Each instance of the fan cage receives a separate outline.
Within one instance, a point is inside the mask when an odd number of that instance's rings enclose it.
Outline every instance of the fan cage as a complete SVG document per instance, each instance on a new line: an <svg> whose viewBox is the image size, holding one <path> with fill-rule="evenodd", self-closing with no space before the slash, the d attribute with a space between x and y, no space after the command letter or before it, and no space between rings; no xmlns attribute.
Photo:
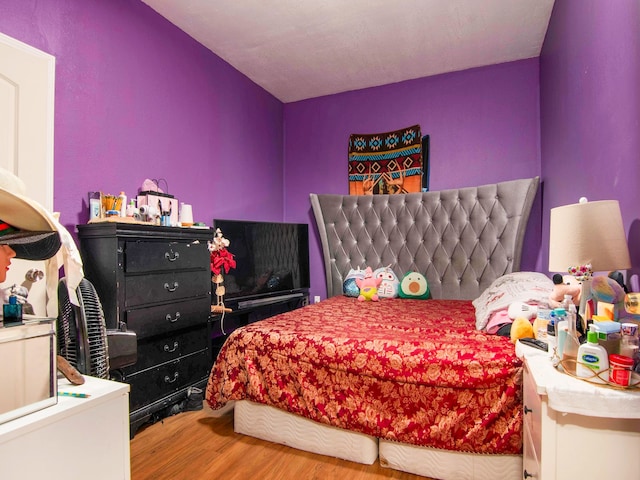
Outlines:
<svg viewBox="0 0 640 480"><path fill-rule="evenodd" d="M76 306L71 303L68 293L66 277L59 281L58 289L59 313L57 325L58 353L66 359L82 373L99 378L109 378L109 365L106 326L103 309L94 286L86 278L82 279L76 291L80 306Z"/></svg>

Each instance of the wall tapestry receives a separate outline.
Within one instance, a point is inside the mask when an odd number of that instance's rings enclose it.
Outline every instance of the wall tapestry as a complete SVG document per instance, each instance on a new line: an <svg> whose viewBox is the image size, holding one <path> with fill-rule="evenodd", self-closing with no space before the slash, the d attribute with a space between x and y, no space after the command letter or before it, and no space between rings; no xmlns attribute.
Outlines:
<svg viewBox="0 0 640 480"><path fill-rule="evenodd" d="M428 136L422 137L419 124L403 129L385 133L369 134L351 134L349 140L349 193L353 195L410 193L428 190L428 174L429 140Z"/></svg>

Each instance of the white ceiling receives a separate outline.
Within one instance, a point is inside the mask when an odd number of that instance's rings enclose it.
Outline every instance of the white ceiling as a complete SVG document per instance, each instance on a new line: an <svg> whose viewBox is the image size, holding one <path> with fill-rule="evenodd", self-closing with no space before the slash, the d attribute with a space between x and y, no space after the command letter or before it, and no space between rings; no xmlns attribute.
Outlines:
<svg viewBox="0 0 640 480"><path fill-rule="evenodd" d="M148 5L277 98L286 103L331 94L433 75L539 56L553 6L553 0L142 0Z"/></svg>

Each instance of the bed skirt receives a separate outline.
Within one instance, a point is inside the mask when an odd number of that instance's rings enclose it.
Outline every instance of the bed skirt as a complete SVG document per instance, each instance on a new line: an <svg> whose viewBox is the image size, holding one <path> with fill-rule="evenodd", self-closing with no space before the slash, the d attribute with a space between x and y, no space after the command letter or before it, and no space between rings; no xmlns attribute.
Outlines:
<svg viewBox="0 0 640 480"><path fill-rule="evenodd" d="M378 439L374 437L357 432L349 431L316 422L300 416L283 411L273 407L245 400L236 402L234 410L234 431L243 434L313 453L330 456L369 465L374 463L378 456Z"/></svg>
<svg viewBox="0 0 640 480"><path fill-rule="evenodd" d="M495 455L458 452L411 445L380 439L379 444L379 457L381 466L429 477L434 479L453 480L469 480L522 479L522 455Z"/></svg>
<svg viewBox="0 0 640 480"><path fill-rule="evenodd" d="M381 466L388 468L411 473L435 479L448 480L471 480L520 479L522 475L522 455L499 455L464 453L393 442L319 423L273 407L245 400L233 402L235 432L309 452L339 458L364 464L372 464L379 458ZM205 406L212 416L220 416L221 412L212 410ZM229 411L228 405L224 410Z"/></svg>

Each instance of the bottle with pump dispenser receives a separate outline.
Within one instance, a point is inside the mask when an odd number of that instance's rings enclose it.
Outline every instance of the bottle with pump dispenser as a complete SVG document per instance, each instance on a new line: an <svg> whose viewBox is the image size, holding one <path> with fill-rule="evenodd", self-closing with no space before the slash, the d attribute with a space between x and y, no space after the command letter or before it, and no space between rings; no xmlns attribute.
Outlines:
<svg viewBox="0 0 640 480"><path fill-rule="evenodd" d="M583 344L578 348L576 369L576 375L581 378L584 378L592 382L606 384L609 378L609 367L608 354L605 348L598 344L597 332L591 329L587 334L587 342Z"/></svg>

